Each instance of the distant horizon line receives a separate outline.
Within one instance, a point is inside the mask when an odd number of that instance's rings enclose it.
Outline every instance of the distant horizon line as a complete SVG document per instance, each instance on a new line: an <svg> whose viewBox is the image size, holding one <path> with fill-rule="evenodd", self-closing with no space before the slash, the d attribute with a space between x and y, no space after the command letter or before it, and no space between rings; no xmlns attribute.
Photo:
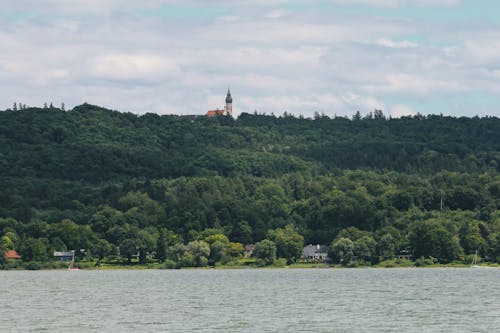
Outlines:
<svg viewBox="0 0 500 333"><path fill-rule="evenodd" d="M375 107L373 110L366 113L356 110L350 115L342 115L334 113L332 116L323 112L313 111L313 115L306 116L302 114L298 114L285 110L281 113L271 112L272 113L256 111L252 112L240 112L238 115L246 114L253 115L267 116L279 118L292 117L290 118L305 119L328 118L333 119L339 118L348 119L353 119L358 112L362 119L376 119L378 118L372 116L378 111L381 111L384 119L388 120L392 119L409 118L414 118L434 116L442 117L471 119L476 118L494 118L499 119L498 115L485 115L463 116L451 115L443 113L429 113L425 114L418 112L415 114L401 115L396 117L389 114L383 114L384 110ZM206 113L166 113L148 112L142 113L131 111L124 111L86 102L76 105L68 109L63 101L60 106L55 106L53 102L48 103L46 102L41 106L32 106L17 102L14 102L18 108L7 108L1 111L19 111L33 109L38 109L42 110L47 109L53 109L61 111L73 111L75 108L83 106L89 106L96 107L110 111L122 113L130 113L139 116L150 114L155 114L159 116L177 116L181 117L194 116L202 117L206 115ZM380 116L378 119L383 119Z"/></svg>

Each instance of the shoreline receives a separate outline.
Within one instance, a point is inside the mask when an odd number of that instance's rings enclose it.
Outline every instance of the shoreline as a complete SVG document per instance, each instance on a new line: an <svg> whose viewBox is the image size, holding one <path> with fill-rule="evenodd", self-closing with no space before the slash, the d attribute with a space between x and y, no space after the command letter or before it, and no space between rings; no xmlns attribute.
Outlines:
<svg viewBox="0 0 500 333"><path fill-rule="evenodd" d="M99 267L79 267L76 271L80 270L84 271L131 270L247 270L245 269L260 270L295 269L366 269L410 269L433 268L472 268L479 269L500 268L500 264L487 264L477 265L474 267L464 264L438 264L422 266L400 265L381 265L365 266L351 267L338 265L316 264L309 264L311 265L300 263L302 264L294 264L287 266L266 266L260 267L247 265L243 266L188 267L174 268L164 268L157 264L143 265L108 265L104 264ZM0 271L60 271L69 270L66 268L48 268L44 267L39 269L31 269L15 267L12 268L0 269Z"/></svg>

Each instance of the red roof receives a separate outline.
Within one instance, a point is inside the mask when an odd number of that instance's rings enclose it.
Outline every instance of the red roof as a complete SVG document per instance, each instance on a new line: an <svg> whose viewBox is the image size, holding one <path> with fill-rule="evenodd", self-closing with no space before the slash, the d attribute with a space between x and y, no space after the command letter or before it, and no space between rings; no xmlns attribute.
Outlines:
<svg viewBox="0 0 500 333"><path fill-rule="evenodd" d="M6 253L7 259L19 259L22 257L16 252L18 251L12 250L8 250Z"/></svg>
<svg viewBox="0 0 500 333"><path fill-rule="evenodd" d="M224 115L224 110L220 110L218 109L216 110L209 110L206 114L207 117L214 117L220 115Z"/></svg>

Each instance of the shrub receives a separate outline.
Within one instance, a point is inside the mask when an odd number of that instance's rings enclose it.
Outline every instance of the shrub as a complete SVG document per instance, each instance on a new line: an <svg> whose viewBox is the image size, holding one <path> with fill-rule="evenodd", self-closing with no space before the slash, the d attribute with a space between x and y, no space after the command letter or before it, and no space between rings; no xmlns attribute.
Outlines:
<svg viewBox="0 0 500 333"><path fill-rule="evenodd" d="M169 259L166 259L163 264L162 263L161 269L174 269L179 268L177 262L174 261Z"/></svg>
<svg viewBox="0 0 500 333"><path fill-rule="evenodd" d="M415 266L420 267L429 266L434 264L434 262L433 260L429 258L426 259L422 257L415 261Z"/></svg>
<svg viewBox="0 0 500 333"><path fill-rule="evenodd" d="M287 263L287 259L283 258L278 258L280 259L276 259L273 265L275 267L282 267L280 268L286 267Z"/></svg>
<svg viewBox="0 0 500 333"><path fill-rule="evenodd" d="M25 269L30 270L40 270L40 264L37 262L29 262L25 265Z"/></svg>

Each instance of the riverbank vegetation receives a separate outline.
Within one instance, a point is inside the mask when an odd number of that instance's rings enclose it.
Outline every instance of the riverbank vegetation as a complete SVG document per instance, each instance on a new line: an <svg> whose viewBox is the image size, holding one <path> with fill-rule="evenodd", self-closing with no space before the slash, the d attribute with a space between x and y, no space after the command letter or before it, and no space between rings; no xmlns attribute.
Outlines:
<svg viewBox="0 0 500 333"><path fill-rule="evenodd" d="M382 265L402 254L411 255L413 265L470 263L475 254L489 262L500 262L500 120L494 117L457 118L441 116L415 116L388 120L380 110L364 117L358 115L351 119L318 115L314 118L242 114L238 119L144 115L116 112L85 104L68 111L51 108L0 111L0 266L41 268L60 265L53 262L53 252L75 250L77 261L94 266L146 264L168 268L218 266L240 266L245 253L244 245L254 244L252 266L292 264L298 262L305 244L328 244L331 264L347 266ZM16 250L22 259L6 259L7 250Z"/></svg>

